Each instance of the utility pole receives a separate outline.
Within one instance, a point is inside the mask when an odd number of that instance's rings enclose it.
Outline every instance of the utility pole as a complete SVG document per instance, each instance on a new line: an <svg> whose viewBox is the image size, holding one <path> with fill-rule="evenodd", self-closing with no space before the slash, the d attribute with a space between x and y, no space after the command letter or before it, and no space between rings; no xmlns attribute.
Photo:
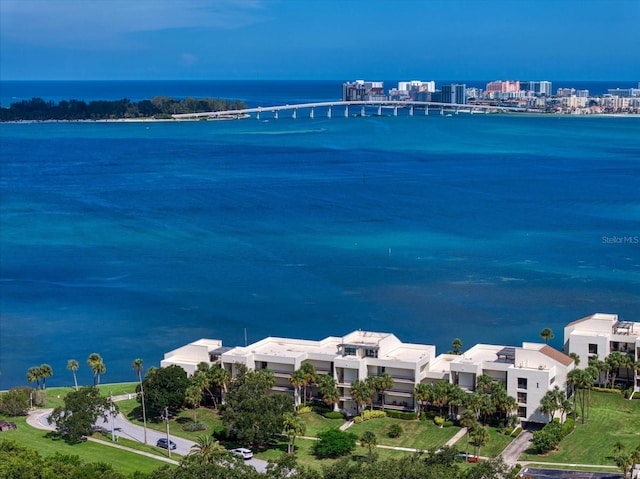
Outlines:
<svg viewBox="0 0 640 479"><path fill-rule="evenodd" d="M116 443L115 430L115 409L112 394L112 392L110 392L110 400L111 404L110 409L110 414L112 419L111 423L112 427L112 441Z"/></svg>
<svg viewBox="0 0 640 479"><path fill-rule="evenodd" d="M171 458L171 444L170 440L169 423L169 418L168 407L165 407L164 411L163 416L166 422L166 426L167 444L168 457Z"/></svg>

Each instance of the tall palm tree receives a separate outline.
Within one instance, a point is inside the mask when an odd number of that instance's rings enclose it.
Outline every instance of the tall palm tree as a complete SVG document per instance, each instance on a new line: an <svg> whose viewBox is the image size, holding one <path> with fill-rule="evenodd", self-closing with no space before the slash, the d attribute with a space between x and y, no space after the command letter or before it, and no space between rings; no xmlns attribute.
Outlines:
<svg viewBox="0 0 640 479"><path fill-rule="evenodd" d="M143 360L137 357L132 363L132 367L136 372L139 382L141 398L142 411L143 415L144 435L144 444L147 444L147 432L146 415L146 411L144 391L142 379Z"/></svg>
<svg viewBox="0 0 640 479"><path fill-rule="evenodd" d="M328 374L319 375L318 380L319 391L322 396L322 401L328 406L333 406L334 409L338 402L340 398L340 394L337 387L337 383L334 377Z"/></svg>
<svg viewBox="0 0 640 479"><path fill-rule="evenodd" d="M372 431L365 431L360 438L360 444L368 450L368 459L371 464L374 459L374 455L373 451L377 445L377 438L376 434Z"/></svg>
<svg viewBox="0 0 640 479"><path fill-rule="evenodd" d="M413 392L414 398L418 406L418 417L420 417L424 408L424 404L431 399L432 385L424 383L420 383L416 385Z"/></svg>
<svg viewBox="0 0 640 479"><path fill-rule="evenodd" d="M461 355L462 351L463 344L460 338L455 338L452 342L452 353L456 355Z"/></svg>
<svg viewBox="0 0 640 479"><path fill-rule="evenodd" d="M96 386L100 384L101 373L103 375L106 371L106 367L104 364L103 358L97 353L91 353L88 358L87 363L91 368L94 376L93 385Z"/></svg>
<svg viewBox="0 0 640 479"><path fill-rule="evenodd" d="M490 392L493 385L493 378L487 374L483 374L478 376L476 382L476 389L482 392L486 393Z"/></svg>
<svg viewBox="0 0 640 479"><path fill-rule="evenodd" d="M468 457L469 441L472 428L477 427L478 425L475 413L472 409L465 409L462 413L460 419L460 426L467 428L466 435L467 440L466 445L465 457Z"/></svg>
<svg viewBox="0 0 640 479"><path fill-rule="evenodd" d="M222 404L224 404L227 391L229 385L231 381L231 373L225 368L220 365L213 365L209 370L208 374L211 380L211 384L220 389L220 397ZM217 407L217 403L215 406ZM215 405L215 399L214 402Z"/></svg>
<svg viewBox="0 0 640 479"><path fill-rule="evenodd" d="M376 392L380 395L380 398L383 412L385 408L384 392L393 388L394 384L394 380L392 376L388 373L385 372L374 378L373 384Z"/></svg>
<svg viewBox="0 0 640 479"><path fill-rule="evenodd" d="M303 386L304 393L303 398L303 404L306 405L307 395L307 386L315 383L317 378L317 373L314 367L311 363L305 363L301 365L300 370L302 371L305 380Z"/></svg>
<svg viewBox="0 0 640 479"><path fill-rule="evenodd" d="M294 387L294 404L296 409L300 406L301 387L306 383L306 379L304 373L300 368L291 372L289 380L290 384Z"/></svg>
<svg viewBox="0 0 640 479"><path fill-rule="evenodd" d="M569 352L569 357L571 357L574 361L575 367L578 367L581 361L581 360L580 356L576 353L575 352L571 352L570 354Z"/></svg>
<svg viewBox="0 0 640 479"><path fill-rule="evenodd" d="M306 431L306 427L300 418L296 413L286 412L283 416L283 433L287 435L288 439L288 445L287 454L295 454L295 441L296 437L304 435Z"/></svg>
<svg viewBox="0 0 640 479"><path fill-rule="evenodd" d="M184 395L185 401L188 405L193 407L194 411L194 415L193 422L196 423L197 421L197 410L202 400L202 391L200 387L192 382L185 390Z"/></svg>
<svg viewBox="0 0 640 479"><path fill-rule="evenodd" d="M40 385L41 373L40 369L41 368L33 366L35 367L31 367L27 370L26 377L28 382L36 382L36 389L40 389Z"/></svg>
<svg viewBox="0 0 640 479"><path fill-rule="evenodd" d="M46 379L49 377L53 376L53 371L52 367L48 364L43 364L38 368L40 369L40 373L42 380L42 389L46 389Z"/></svg>
<svg viewBox="0 0 640 479"><path fill-rule="evenodd" d="M76 391L78 390L77 374L76 373L79 367L79 365L78 361L74 359L69 359L67 365L67 369L73 372L74 383Z"/></svg>
<svg viewBox="0 0 640 479"><path fill-rule="evenodd" d="M554 334L552 330L549 328L544 328L540 333L540 337L545 340L545 344L549 344L548 343L549 340L554 338Z"/></svg>
<svg viewBox="0 0 640 479"><path fill-rule="evenodd" d="M351 387L350 394L353 399L357 405L358 413L363 413L363 406L367 404L370 399L372 395L370 384L364 381L357 379L351 383Z"/></svg>
<svg viewBox="0 0 640 479"><path fill-rule="evenodd" d="M615 381L620 372L620 369L630 367L631 363L631 360L629 356L618 351L613 351L615 352L610 353L605 360L605 362L609 367L611 374L611 381L610 386L612 389L615 385Z"/></svg>
<svg viewBox="0 0 640 479"><path fill-rule="evenodd" d="M474 446L475 452L474 450L474 455L479 456L481 447L487 443L489 439L489 434L486 428L481 426L473 428L471 435L471 441Z"/></svg>

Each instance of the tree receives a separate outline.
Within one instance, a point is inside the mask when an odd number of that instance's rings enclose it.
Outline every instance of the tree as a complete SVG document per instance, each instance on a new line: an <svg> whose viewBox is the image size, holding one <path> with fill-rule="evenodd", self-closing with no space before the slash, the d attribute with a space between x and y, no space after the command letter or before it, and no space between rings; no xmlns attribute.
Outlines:
<svg viewBox="0 0 640 479"><path fill-rule="evenodd" d="M571 352L570 354L569 352L569 357L571 357L574 361L575 367L578 367L581 361L581 360L580 356L576 353L575 352Z"/></svg>
<svg viewBox="0 0 640 479"><path fill-rule="evenodd" d="M191 448L188 454L192 456L197 455L202 456L207 461L211 461L212 459L219 460L220 454L226 451L224 447L217 440L213 440L211 435L202 435L197 437L195 443Z"/></svg>
<svg viewBox="0 0 640 479"><path fill-rule="evenodd" d="M610 353L605 360L605 362L609 368L611 375L611 382L610 387L614 388L616 379L619 374L621 369L632 369L634 365L633 364L633 360L627 355L619 351L615 351Z"/></svg>
<svg viewBox="0 0 640 479"><path fill-rule="evenodd" d="M334 377L328 374L318 375L318 381L319 393L321 394L322 400L327 406L333 406L335 409L335 405L339 402L340 396L337 386L337 383Z"/></svg>
<svg viewBox="0 0 640 479"><path fill-rule="evenodd" d="M357 379L351 383L351 389L350 393L352 398L357 403L358 413L363 413L363 409L366 404L368 404L371 399L373 392L370 383Z"/></svg>
<svg viewBox="0 0 640 479"><path fill-rule="evenodd" d="M466 434L467 439L466 444L465 457L468 457L469 442L471 430L479 425L478 424L475 412L469 409L465 409L462 413L460 419L460 425L467 429Z"/></svg>
<svg viewBox="0 0 640 479"><path fill-rule="evenodd" d="M142 411L143 415L144 439L144 444L147 444L147 433L146 414L146 410L144 394L144 389L142 381L143 360L137 357L132 363L132 369L134 369L138 378L140 391Z"/></svg>
<svg viewBox="0 0 640 479"><path fill-rule="evenodd" d="M306 431L306 427L298 415L292 412L287 412L283 414L283 433L288 437L288 446L287 450L288 454L295 454L295 439L299 436L304 435Z"/></svg>
<svg viewBox="0 0 640 479"><path fill-rule="evenodd" d="M341 431L338 429L330 429L326 431L318 433L319 440L315 442L313 447L315 455L320 458L331 457L335 458L352 452L356 446L356 435L347 431Z"/></svg>
<svg viewBox="0 0 640 479"><path fill-rule="evenodd" d="M368 451L368 459L370 463L374 462L374 451L377 445L377 437L375 433L371 431L366 431L361 435L360 440L361 446L365 447Z"/></svg>
<svg viewBox="0 0 640 479"><path fill-rule="evenodd" d="M39 367L40 371L40 375L42 380L42 389L46 389L46 379L49 377L53 376L53 371L52 367L48 364L43 364Z"/></svg>
<svg viewBox="0 0 640 479"><path fill-rule="evenodd" d="M545 344L549 344L548 343L549 340L554 338L554 334L552 330L549 328L544 328L540 333L540 337L545 340Z"/></svg>
<svg viewBox="0 0 640 479"><path fill-rule="evenodd" d="M392 376L385 372L378 376L371 378L371 385L375 393L379 395L383 411L385 409L384 392L393 388L394 384L394 380Z"/></svg>
<svg viewBox="0 0 640 479"><path fill-rule="evenodd" d="M27 387L21 388L14 388L4 393L0 394L0 414L8 416L24 416L28 414L30 403L29 398L31 393L31 389Z"/></svg>
<svg viewBox="0 0 640 479"><path fill-rule="evenodd" d="M193 422L196 423L197 421L197 410L202 400L202 392L201 388L197 385L192 383L185 389L184 396L185 402L194 409L194 415Z"/></svg>
<svg viewBox="0 0 640 479"><path fill-rule="evenodd" d="M108 398L102 397L96 387L82 387L77 391L73 391L67 394L64 399L64 406L59 406L54 409L48 419L49 424L55 424L57 432L65 436L66 440L72 443L77 442L84 436L92 434L92 427L100 416L106 422L112 404Z"/></svg>
<svg viewBox="0 0 640 479"><path fill-rule="evenodd" d="M424 405L430 400L432 388L431 385L424 383L420 383L416 385L413 392L414 398L419 407L418 416L420 417L424 408Z"/></svg>
<svg viewBox="0 0 640 479"><path fill-rule="evenodd" d="M106 367L104 363L103 358L97 353L91 353L87 360L87 364L91 367L93 374L93 385L96 386L100 384L101 375L106 372Z"/></svg>
<svg viewBox="0 0 640 479"><path fill-rule="evenodd" d="M290 384L294 387L294 402L296 410L300 404L300 398L301 394L300 394L302 386L306 383L305 373L300 369L292 371L289 380Z"/></svg>
<svg viewBox="0 0 640 479"><path fill-rule="evenodd" d="M317 377L317 373L314 367L311 363L305 363L301 365L300 371L302 372L304 379L303 388L304 392L303 399L303 404L306 405L307 397L307 386L311 385L315 383Z"/></svg>
<svg viewBox="0 0 640 479"><path fill-rule="evenodd" d="M67 363L67 370L71 371L73 375L75 388L76 392L78 390L77 375L77 371L79 367L79 364L77 360L73 359L69 359Z"/></svg>
<svg viewBox="0 0 640 479"><path fill-rule="evenodd" d="M486 428L481 426L477 426L472 430L471 435L471 442L474 447L474 455L479 456L481 447L485 445L489 441L489 436L488 432Z"/></svg>
<svg viewBox="0 0 640 479"><path fill-rule="evenodd" d="M220 397L221 403L225 403L225 397L228 390L228 387L231 381L231 373L225 368L218 364L216 364L209 369L208 375L210 378L212 385L219 389L220 393ZM217 405L214 398L214 405L217 410Z"/></svg>
<svg viewBox="0 0 640 479"><path fill-rule="evenodd" d="M36 384L36 389L40 389L40 386L41 372L39 367L31 367L27 370L26 377L28 382L35 382Z"/></svg>
<svg viewBox="0 0 640 479"><path fill-rule="evenodd" d="M549 414L551 417L551 421L553 421L555 417L555 414L557 411L562 409L563 403L566 398L564 392L556 385L552 390L548 390L545 394L540 401L540 411L544 414Z"/></svg>
<svg viewBox="0 0 640 479"><path fill-rule="evenodd" d="M264 444L274 435L281 433L283 429L283 417L286 412L293 412L294 408L293 402L289 396L281 394L269 394L270 389L276 383L273 373L267 370L249 371L244 367L238 364L238 372L231 384L227 396L226 406L221 413L221 418L226 430L231 437L246 443Z"/></svg>
<svg viewBox="0 0 640 479"><path fill-rule="evenodd" d="M616 464L620 469L623 473L623 477L627 478L631 467L634 461L633 460L632 453L628 451L623 449L614 455L614 460Z"/></svg>
<svg viewBox="0 0 640 479"><path fill-rule="evenodd" d="M462 350L463 344L460 338L455 338L452 342L452 353L456 355L458 355L462 354Z"/></svg>
<svg viewBox="0 0 640 479"><path fill-rule="evenodd" d="M144 389L145 393L144 398L146 410L152 417L159 417L166 407L169 408L170 413L175 413L183 406L184 402L185 391L189 385L189 380L185 371L179 366L174 365L167 367L148 370L141 386L139 386L140 390ZM141 394L136 400L142 402Z"/></svg>
<svg viewBox="0 0 640 479"><path fill-rule="evenodd" d="M487 374L483 374L478 376L476 382L476 389L484 393L488 393L491 391L493 384L493 378Z"/></svg>

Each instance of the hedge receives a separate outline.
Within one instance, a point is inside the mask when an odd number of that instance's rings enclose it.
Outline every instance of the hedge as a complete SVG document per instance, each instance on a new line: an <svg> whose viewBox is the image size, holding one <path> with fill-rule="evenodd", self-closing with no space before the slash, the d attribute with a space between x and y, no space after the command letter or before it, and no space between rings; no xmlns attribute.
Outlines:
<svg viewBox="0 0 640 479"><path fill-rule="evenodd" d="M324 417L328 419L341 419L343 418L343 414L337 411L328 411L323 414Z"/></svg>
<svg viewBox="0 0 640 479"><path fill-rule="evenodd" d="M417 413L415 412L407 412L391 410L387 410L385 414L389 417L397 419L409 420L413 420L417 419Z"/></svg>

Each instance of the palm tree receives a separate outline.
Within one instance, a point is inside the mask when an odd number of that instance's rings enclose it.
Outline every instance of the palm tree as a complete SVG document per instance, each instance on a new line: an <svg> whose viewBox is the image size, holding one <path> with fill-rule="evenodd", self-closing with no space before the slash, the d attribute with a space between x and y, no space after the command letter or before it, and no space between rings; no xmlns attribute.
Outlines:
<svg viewBox="0 0 640 479"><path fill-rule="evenodd" d="M476 382L476 389L482 392L487 393L491 390L493 383L493 378L487 374L483 374L478 376Z"/></svg>
<svg viewBox="0 0 640 479"><path fill-rule="evenodd" d="M199 386L192 383L185 389L184 398L185 396L185 401L188 405L193 407L194 411L194 415L193 422L196 423L197 421L197 410L199 406L202 399L202 391Z"/></svg>
<svg viewBox="0 0 640 479"><path fill-rule="evenodd" d="M420 417L424 408L425 403L430 400L431 396L432 386L428 384L424 383L419 383L414 389L413 393L415 400L418 405L418 417Z"/></svg>
<svg viewBox="0 0 640 479"><path fill-rule="evenodd" d="M46 379L49 377L53 376L53 370L51 366L47 364L43 364L38 368L40 369L40 373L42 380L42 389L46 389Z"/></svg>
<svg viewBox="0 0 640 479"><path fill-rule="evenodd" d="M460 426L467 428L466 435L467 439L466 446L465 457L468 457L468 453L470 434L471 429L478 426L476 417L475 412L469 409L465 409L462 413L460 419Z"/></svg>
<svg viewBox="0 0 640 479"><path fill-rule="evenodd" d="M67 365L67 369L71 371L72 371L74 379L74 383L76 391L78 390L77 376L76 373L79 367L79 365L78 361L74 359L69 359Z"/></svg>
<svg viewBox="0 0 640 479"><path fill-rule="evenodd" d="M549 328L544 328L540 333L540 337L545 340L545 344L549 344L548 343L549 340L554 338L554 334L552 330Z"/></svg>
<svg viewBox="0 0 640 479"><path fill-rule="evenodd" d="M96 386L100 384L100 378L102 373L103 375L106 371L106 367L102 358L98 353L91 353L88 358L87 363L91 368L93 373L94 378L93 381L93 385Z"/></svg>
<svg viewBox="0 0 640 479"><path fill-rule="evenodd" d="M311 363L305 363L301 365L300 370L303 374L304 378L303 391L304 391L303 400L303 405L306 405L307 395L307 386L315 383L317 378L317 373L314 367Z"/></svg>
<svg viewBox="0 0 640 479"><path fill-rule="evenodd" d="M300 404L300 392L301 388L305 383L306 379L304 373L301 369L292 371L289 380L290 384L294 387L294 403L297 410Z"/></svg>
<svg viewBox="0 0 640 479"><path fill-rule="evenodd" d="M331 376L327 374L319 375L318 379L318 383L319 391L322 397L322 400L326 405L335 407L339 400L340 396L337 386L336 380Z"/></svg>
<svg viewBox="0 0 640 479"><path fill-rule="evenodd" d="M288 445L287 454L295 454L295 441L296 437L304 435L306 431L306 427L297 414L289 412L283 414L283 433L287 435L288 439Z"/></svg>
<svg viewBox="0 0 640 479"><path fill-rule="evenodd" d="M616 464L621 470L623 473L623 477L627 479L629 470L633 464L634 460L630 451L622 450L614 456L614 460Z"/></svg>
<svg viewBox="0 0 640 479"><path fill-rule="evenodd" d="M613 351L615 352L610 353L605 360L605 362L609 367L611 374L611 380L610 387L613 388L614 387L616 378L619 373L621 368L625 367L630 361L628 356L618 351Z"/></svg>
<svg viewBox="0 0 640 479"><path fill-rule="evenodd" d="M141 398L142 411L143 415L144 435L144 444L147 444L147 435L146 414L146 410L144 392L143 384L142 380L143 360L137 357L132 363L132 367L136 372L139 382Z"/></svg>
<svg viewBox="0 0 640 479"><path fill-rule="evenodd" d="M372 431L365 431L360 438L360 442L362 446L367 448L368 452L368 458L370 463L372 463L374 458L373 451L377 445L377 438L376 434Z"/></svg>
<svg viewBox="0 0 640 479"><path fill-rule="evenodd" d="M374 378L373 384L376 392L380 395L380 399L383 412L385 408L384 392L393 388L394 384L394 380L392 376L385 372L380 375Z"/></svg>
<svg viewBox="0 0 640 479"><path fill-rule="evenodd" d="M486 428L481 426L473 428L471 435L471 441L474 446L474 454L479 457L481 447L485 445L489 441L489 436L488 432Z"/></svg>
<svg viewBox="0 0 640 479"><path fill-rule="evenodd" d="M369 401L372 395L370 384L364 381L357 379L351 383L351 387L350 394L353 399L357 405L358 413L363 412L361 408Z"/></svg>
<svg viewBox="0 0 640 479"><path fill-rule="evenodd" d="M571 357L574 361L575 367L578 367L581 361L581 360L580 356L576 353L575 352L571 352L570 354L569 352L569 357Z"/></svg>
<svg viewBox="0 0 640 479"><path fill-rule="evenodd" d="M452 342L452 353L456 355L461 355L462 351L463 344L460 338L455 338Z"/></svg>
<svg viewBox="0 0 640 479"><path fill-rule="evenodd" d="M36 382L36 389L40 389L40 386L41 372L39 367L31 367L27 370L26 377L28 382Z"/></svg>
<svg viewBox="0 0 640 479"><path fill-rule="evenodd" d="M208 374L211 380L211 384L220 389L220 396L222 404L224 404L227 391L229 385L231 381L231 373L225 368L220 365L213 365L209 370ZM215 405L215 399L214 402Z"/></svg>
<svg viewBox="0 0 640 479"><path fill-rule="evenodd" d="M217 453L225 451L225 448L218 441L214 441L210 435L203 435L197 438L194 445L192 446L188 455L191 456L197 455L202 457L205 462L211 462Z"/></svg>

